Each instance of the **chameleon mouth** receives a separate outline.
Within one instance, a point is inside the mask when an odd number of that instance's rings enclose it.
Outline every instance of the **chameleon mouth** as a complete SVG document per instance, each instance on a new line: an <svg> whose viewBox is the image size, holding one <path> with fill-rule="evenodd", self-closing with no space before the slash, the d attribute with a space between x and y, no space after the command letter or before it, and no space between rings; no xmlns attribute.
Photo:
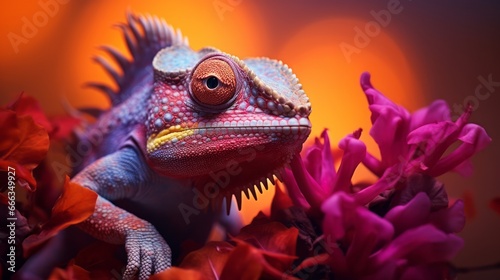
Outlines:
<svg viewBox="0 0 500 280"><path fill-rule="evenodd" d="M226 136L237 139L236 137L257 137L274 133L278 133L290 138L294 138L298 139L300 135L308 136L311 130L311 122L306 118L300 118L299 120L295 119L290 119L285 123L261 121L233 125L229 123L217 122L219 123L200 123L195 127L182 127L178 125L170 127L150 136L147 142L147 151L150 153L155 151L167 143L175 143L182 140L188 136L199 135L198 137L212 139L214 136L221 140ZM199 143L204 142L199 140Z"/></svg>
<svg viewBox="0 0 500 280"><path fill-rule="evenodd" d="M147 142L147 151L152 152L156 150L166 143L170 142L174 143L186 137L194 134L194 128L183 128L179 125L176 125L163 130L158 133L158 134L150 136Z"/></svg>

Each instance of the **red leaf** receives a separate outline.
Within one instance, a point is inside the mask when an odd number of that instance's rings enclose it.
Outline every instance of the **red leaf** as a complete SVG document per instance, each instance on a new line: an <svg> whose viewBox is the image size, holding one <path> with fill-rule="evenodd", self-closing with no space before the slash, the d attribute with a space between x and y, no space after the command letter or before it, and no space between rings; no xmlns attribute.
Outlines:
<svg viewBox="0 0 500 280"><path fill-rule="evenodd" d="M500 215L500 197L496 197L491 200L489 205L491 209L495 211L496 213Z"/></svg>
<svg viewBox="0 0 500 280"><path fill-rule="evenodd" d="M476 208L475 206L473 193L469 190L465 190L462 196L462 197L464 204L464 209L465 215L467 220L471 220L471 219L475 218L476 214Z"/></svg>
<svg viewBox="0 0 500 280"><path fill-rule="evenodd" d="M55 268L52 272L48 279L51 280L84 280L91 279L90 274L89 272L82 268L74 264L74 260L72 260L65 269L59 268Z"/></svg>
<svg viewBox="0 0 500 280"><path fill-rule="evenodd" d="M22 94L14 101L3 109L13 110L19 117L28 116L32 117L36 124L40 125L45 128L50 135L52 140L53 139L59 140L68 137L73 130L81 121L80 119L70 116L63 115L50 118L50 120L47 118L38 102L35 98Z"/></svg>
<svg viewBox="0 0 500 280"><path fill-rule="evenodd" d="M8 205L8 203L9 199L8 199L7 195L3 194L5 193L0 193L0 204Z"/></svg>
<svg viewBox="0 0 500 280"><path fill-rule="evenodd" d="M75 258L75 264L90 272L91 279L109 279L118 278L122 277L121 272L125 265L122 261L115 257L117 249L121 246L100 241L97 241L82 249Z"/></svg>
<svg viewBox="0 0 500 280"><path fill-rule="evenodd" d="M199 279L201 274L204 279L258 279L265 276L274 279L281 279L292 278L283 272L289 269L292 262L296 259L295 252L296 241L299 231L295 228L288 228L277 222L273 222L266 218L256 218L250 225L242 229L241 233L234 239L236 247L227 242L208 242L205 246L198 250L189 253L184 259L180 265L181 269L177 269L171 272L166 271L159 274L154 279L187 279Z"/></svg>
<svg viewBox="0 0 500 280"><path fill-rule="evenodd" d="M19 117L25 116L29 116L33 118L35 122L45 128L47 132L52 132L52 125L45 115L41 108L41 107L36 99L30 96L27 96L22 93L17 100L6 106L8 107L6 108L15 111Z"/></svg>
<svg viewBox="0 0 500 280"><path fill-rule="evenodd" d="M97 198L97 194L91 190L69 181L69 177L66 177L63 191L53 207L51 216L48 222L42 226L42 231L37 235L28 236L23 243L24 255L27 256L31 255L40 246L54 236L60 231L71 225L77 224L87 219L94 211L95 205Z"/></svg>
<svg viewBox="0 0 500 280"><path fill-rule="evenodd" d="M8 110L0 110L0 123L2 123L2 132L3 136L0 145L0 170L4 171L8 171L10 167L15 168L17 179L22 179L28 182L33 191L36 187L36 182L31 173L46 156L49 146L49 140L48 135L45 129L35 123L32 117L28 116L18 116L15 112Z"/></svg>
<svg viewBox="0 0 500 280"><path fill-rule="evenodd" d="M53 126L53 129L50 134L51 138L51 139L60 140L69 137L75 127L80 124L81 120L80 119L69 116L58 116L50 119Z"/></svg>
<svg viewBox="0 0 500 280"><path fill-rule="evenodd" d="M256 249L246 244L239 244L233 251L224 269L221 274L220 280L244 279L247 280L255 280L259 279L264 269L263 265L267 263L262 259L262 255L256 252Z"/></svg>

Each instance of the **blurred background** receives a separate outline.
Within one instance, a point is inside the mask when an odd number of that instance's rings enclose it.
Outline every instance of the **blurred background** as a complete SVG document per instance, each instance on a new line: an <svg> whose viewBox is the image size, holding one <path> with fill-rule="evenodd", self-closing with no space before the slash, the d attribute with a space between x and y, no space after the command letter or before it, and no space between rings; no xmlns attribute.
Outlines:
<svg viewBox="0 0 500 280"><path fill-rule="evenodd" d="M374 85L391 99L412 111L437 99L447 100L457 116L463 104L471 103L475 109L471 121L482 125L493 139L492 145L472 159L476 171L473 176L466 178L451 174L441 177L451 197L466 199L468 220L466 227L460 235L465 239L465 247L455 260L457 266L477 266L500 261L500 215L488 207L492 198L500 196L500 185L494 177L500 165L493 160L500 158L500 128L496 120L500 117L500 1L413 1L409 0L344 1L268 1L232 0L186 1L115 1L39 0L7 5L1 9L0 42L0 104L4 105L23 91L38 99L48 115L64 114L62 99L76 107L87 106L106 108L110 104L101 93L81 87L87 81L110 81L101 68L91 61L91 56L101 53L96 47L102 44L111 45L125 52L125 46L119 31L112 24L124 21L127 8L139 13L148 13L162 17L188 37L193 49L211 46L240 57L264 56L279 59L291 66L311 100L313 109L311 119L314 126L310 141L325 128L329 129L334 145L347 134L361 127L364 131L362 138L372 152L376 154L376 147L368 135L370 125L366 99L359 85L359 76L364 71L370 71ZM259 198L259 202L245 200L242 215L247 223L261 209L266 210L274 192L270 190ZM500 279L500 270L461 275L461 279ZM370 175L361 168L355 179L369 179ZM479 94L475 89L482 84Z"/></svg>

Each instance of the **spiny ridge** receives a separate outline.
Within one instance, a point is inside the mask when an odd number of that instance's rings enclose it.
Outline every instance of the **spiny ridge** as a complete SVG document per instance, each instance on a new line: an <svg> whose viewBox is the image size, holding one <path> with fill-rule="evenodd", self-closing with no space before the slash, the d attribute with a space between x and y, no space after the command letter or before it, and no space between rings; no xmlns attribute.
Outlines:
<svg viewBox="0 0 500 280"><path fill-rule="evenodd" d="M117 65L117 69L112 66L103 56L97 56L93 58L111 77L117 86L117 91L108 86L100 83L92 82L85 84L88 87L94 88L103 92L107 95L113 106L121 103L134 93L133 88L143 81L137 77L137 73L150 67L153 58L159 50L169 46L180 45L187 45L188 43L179 30L175 30L163 20L155 16L145 15L138 15L128 12L126 23L121 23L116 25L122 32L128 50L131 56L130 60L123 54L111 46L101 46L100 49L106 53ZM147 73L152 75L152 68L149 73Z"/></svg>

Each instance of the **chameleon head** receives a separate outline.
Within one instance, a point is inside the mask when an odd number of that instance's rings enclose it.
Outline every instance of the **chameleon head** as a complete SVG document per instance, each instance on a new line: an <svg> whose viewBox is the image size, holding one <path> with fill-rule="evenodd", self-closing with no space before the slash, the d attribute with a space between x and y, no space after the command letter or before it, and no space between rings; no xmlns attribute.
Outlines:
<svg viewBox="0 0 500 280"><path fill-rule="evenodd" d="M311 110L309 101L296 77L287 66L278 61L262 58L255 58L242 60L209 47L194 53L188 46L173 46L160 51L152 61L155 74L154 87L148 112L147 129L147 157L150 164L156 171L167 176L196 178L199 186L207 192L206 186L211 186L211 196L225 197L229 199L233 194L241 200L241 191L248 193L249 187L253 194L255 184L260 191L260 183L270 178L288 162L293 154L300 150L311 129L311 124L308 118ZM215 186L218 195L213 194Z"/></svg>

